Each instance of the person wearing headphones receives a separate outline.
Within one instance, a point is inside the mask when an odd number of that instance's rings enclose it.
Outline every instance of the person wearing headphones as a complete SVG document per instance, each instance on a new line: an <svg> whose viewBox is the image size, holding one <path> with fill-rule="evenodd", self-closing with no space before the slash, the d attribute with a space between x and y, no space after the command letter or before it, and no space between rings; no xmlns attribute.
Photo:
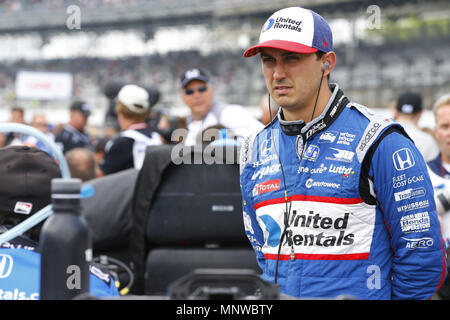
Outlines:
<svg viewBox="0 0 450 320"><path fill-rule="evenodd" d="M246 138L241 148L240 165L240 178L246 234L254 249L265 280L279 284L282 293L296 297L317 298L335 298L341 295L349 295L359 299L429 299L440 287L446 276L445 250L433 196L433 189L423 157L400 125L347 98L337 84L328 82L336 63L332 34L329 24L314 11L299 7L288 7L275 12L266 21L261 31L259 43L245 51L244 58L259 54L269 95L281 107L268 126L256 134Z"/></svg>
<svg viewBox="0 0 450 320"><path fill-rule="evenodd" d="M53 158L43 150L26 146L8 146L0 149L0 233L4 233L51 203L51 179L60 178L61 174L59 167ZM19 236L7 242L0 243L0 300L39 300L40 284L40 257L39 246L40 232L44 221ZM90 264L90 294L97 297L105 297L120 296L113 278L107 269L97 264Z"/></svg>

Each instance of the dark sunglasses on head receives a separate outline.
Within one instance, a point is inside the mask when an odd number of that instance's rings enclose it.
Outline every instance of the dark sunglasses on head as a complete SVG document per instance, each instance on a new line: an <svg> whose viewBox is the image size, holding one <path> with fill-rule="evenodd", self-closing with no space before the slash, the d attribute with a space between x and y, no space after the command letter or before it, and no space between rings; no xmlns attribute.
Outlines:
<svg viewBox="0 0 450 320"><path fill-rule="evenodd" d="M206 91L209 88L206 86L202 86L195 89L185 89L185 93L186 95L190 95L194 94L195 91L201 92L201 93Z"/></svg>

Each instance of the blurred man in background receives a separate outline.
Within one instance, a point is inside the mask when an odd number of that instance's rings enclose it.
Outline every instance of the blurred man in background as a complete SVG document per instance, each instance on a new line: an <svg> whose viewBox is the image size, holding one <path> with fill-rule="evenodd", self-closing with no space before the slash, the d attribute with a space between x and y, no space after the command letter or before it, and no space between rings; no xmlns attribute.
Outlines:
<svg viewBox="0 0 450 320"><path fill-rule="evenodd" d="M435 120L434 134L439 145L440 153L433 159L427 163L435 191L436 206L441 219L442 233L447 245L447 255L449 252L448 246L450 242L450 94L446 94L437 99L433 107L433 111ZM447 278L437 295L447 300L450 299L450 279Z"/></svg>
<svg viewBox="0 0 450 320"><path fill-rule="evenodd" d="M55 138L52 132L49 130L49 126L45 115L43 114L35 114L32 119L30 125L45 134L46 136L50 141L54 141ZM50 153L50 151L48 147L41 141L35 137L31 136L26 136L22 142L22 144L27 146L39 148L49 153Z"/></svg>
<svg viewBox="0 0 450 320"><path fill-rule="evenodd" d="M433 111L435 119L434 133L439 145L440 150L440 154L430 161L428 163L429 168L436 174L447 179L450 179L450 94L446 94L438 99L435 103L433 107Z"/></svg>
<svg viewBox="0 0 450 320"><path fill-rule="evenodd" d="M11 111L10 116L11 114L10 122L25 124L24 111L24 109L16 106L11 109Z"/></svg>
<svg viewBox="0 0 450 320"><path fill-rule="evenodd" d="M24 138L22 134L15 132L8 132L6 133L0 133L0 147L4 146L13 145L19 145L22 143L22 139ZM10 117L9 122L14 123L22 124L26 124L25 120L24 115L25 112L23 108L18 106L15 106L11 108L10 113Z"/></svg>
<svg viewBox="0 0 450 320"><path fill-rule="evenodd" d="M215 89L210 80L209 76L202 69L193 68L185 71L181 77L181 97L184 103L189 107L191 114L186 120L186 124L188 131L184 141L185 145L195 145L197 136L203 132L203 130L216 125L221 125L226 128L231 130L237 137L243 137L263 128L263 125L248 112L244 107L234 104L229 104L217 101L214 97L215 93Z"/></svg>
<svg viewBox="0 0 450 320"><path fill-rule="evenodd" d="M84 101L76 101L71 104L70 109L69 122L66 124L64 124L62 130L57 134L55 138L55 142L59 145L64 153L74 148L81 147L92 148L92 142L89 136L85 130L89 117L91 113L91 106Z"/></svg>
<svg viewBox="0 0 450 320"><path fill-rule="evenodd" d="M92 151L86 148L74 148L65 153L65 156L70 172L72 178L79 178L84 182L96 178L96 165L94 155Z"/></svg>
<svg viewBox="0 0 450 320"><path fill-rule="evenodd" d="M131 168L141 169L143 163L147 146L152 145L160 145L163 141L161 136L157 133L151 130L147 122L150 108L149 95L145 89L136 85L125 85L119 92L117 98L116 109L117 117L121 132L119 136L113 140L108 142L105 147L105 155L100 164L100 168L101 174L109 174Z"/></svg>
<svg viewBox="0 0 450 320"><path fill-rule="evenodd" d="M435 158L439 153L439 147L433 136L420 129L418 125L423 113L423 109L422 98L420 94L412 92L405 92L399 96L394 113L394 119L402 125L421 153L425 161L427 162Z"/></svg>

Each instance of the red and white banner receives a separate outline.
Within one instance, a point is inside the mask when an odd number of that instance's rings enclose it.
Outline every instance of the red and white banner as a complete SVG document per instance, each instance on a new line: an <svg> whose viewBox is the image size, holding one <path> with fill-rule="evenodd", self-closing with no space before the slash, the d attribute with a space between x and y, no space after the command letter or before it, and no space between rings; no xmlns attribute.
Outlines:
<svg viewBox="0 0 450 320"><path fill-rule="evenodd" d="M16 78L15 88L16 94L16 99L23 100L32 100L36 99L41 100L70 100L72 96L73 78L71 73L22 71L18 71Z"/></svg>

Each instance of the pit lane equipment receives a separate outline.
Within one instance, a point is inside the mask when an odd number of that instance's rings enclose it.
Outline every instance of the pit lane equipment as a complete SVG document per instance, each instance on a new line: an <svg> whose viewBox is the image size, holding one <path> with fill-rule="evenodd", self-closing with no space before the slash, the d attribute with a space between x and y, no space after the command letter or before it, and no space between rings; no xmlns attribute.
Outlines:
<svg viewBox="0 0 450 320"><path fill-rule="evenodd" d="M68 165L59 147L44 134L40 131L30 126L16 123L5 123L0 125L0 132L14 132L35 137L36 138L43 142L55 158L59 166L60 166L62 178L66 179L70 178L70 173ZM13 228L0 235L0 243L9 241L22 234L50 216L53 212L51 205L48 205L36 213Z"/></svg>
<svg viewBox="0 0 450 320"><path fill-rule="evenodd" d="M89 273L89 264L92 260L92 238L85 219L80 214L81 208L80 204L81 196L80 192L81 184L81 179L52 179L51 188L53 214L46 220L42 228L39 244L41 255L40 300L69 300L83 294L88 294L90 286Z"/></svg>

